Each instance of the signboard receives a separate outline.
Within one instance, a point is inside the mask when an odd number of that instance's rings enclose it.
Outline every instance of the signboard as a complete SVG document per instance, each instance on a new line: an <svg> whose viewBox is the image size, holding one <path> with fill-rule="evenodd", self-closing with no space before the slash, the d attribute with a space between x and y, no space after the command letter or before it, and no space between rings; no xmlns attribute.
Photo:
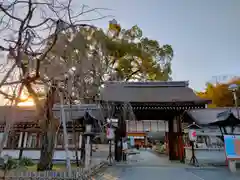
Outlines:
<svg viewBox="0 0 240 180"><path fill-rule="evenodd" d="M114 133L114 129L112 128L107 128L107 135L106 133L107 139L114 139L115 135Z"/></svg>
<svg viewBox="0 0 240 180"><path fill-rule="evenodd" d="M197 135L196 130L190 129L189 132L189 140L192 141L196 141L197 139Z"/></svg>
<svg viewBox="0 0 240 180"><path fill-rule="evenodd" d="M224 135L224 138L225 152L228 159L240 159L240 135Z"/></svg>

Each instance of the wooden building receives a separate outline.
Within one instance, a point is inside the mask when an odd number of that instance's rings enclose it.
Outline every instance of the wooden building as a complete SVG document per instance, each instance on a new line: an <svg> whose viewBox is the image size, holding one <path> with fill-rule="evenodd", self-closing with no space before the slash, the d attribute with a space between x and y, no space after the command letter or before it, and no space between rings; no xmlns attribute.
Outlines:
<svg viewBox="0 0 240 180"><path fill-rule="evenodd" d="M236 107L218 107L220 108L215 108L199 109L195 109L189 110L184 113L184 121L188 123L192 123L194 122L198 124L199 126L206 127L213 123L217 121L219 121L219 115L222 115L223 113L227 115L232 115L236 118L238 118L238 113ZM240 109L238 108L239 113L240 113Z"/></svg>
<svg viewBox="0 0 240 180"><path fill-rule="evenodd" d="M126 127L127 135L129 139L132 137L133 137L135 144L140 146L141 147L147 145L147 138L158 140L164 140L165 132L168 132L168 127L167 123L169 122L162 120L143 120L139 121L127 120L126 123Z"/></svg>
<svg viewBox="0 0 240 180"><path fill-rule="evenodd" d="M0 121L0 138L3 138L4 129L6 125L12 122L13 124L4 147L3 153L11 156L15 158L26 157L36 160L40 158L41 142L41 138L43 130L39 125L40 120L36 118L36 111L34 107L16 107L16 108L5 106L0 106L0 113L1 116ZM75 150L77 149L80 158L83 128L81 123L78 122L79 119L83 118L84 114L86 111L96 118L102 119L103 117L102 113L99 107L95 104L88 104L90 105L73 106L71 113L69 110L70 108L64 107L67 109L66 112L67 125L68 137L70 160L75 160ZM53 160L66 160L65 156L63 136L63 129L61 125L57 137L55 144L55 150ZM53 109L55 116L60 118L59 105L55 105ZM74 134L75 134L77 145L77 148L74 143ZM75 133L73 131L73 122L75 122ZM95 128L96 133L99 131Z"/></svg>
<svg viewBox="0 0 240 180"><path fill-rule="evenodd" d="M240 119L238 119L238 114L236 107L218 107L220 108L197 109L188 110L184 113L183 117L183 121L187 124L191 124L194 122L202 128L196 130L197 138L195 152L195 156L201 164L201 162L213 164L213 163L218 164L226 164L226 157L224 149L223 134L240 134ZM186 162L191 160L192 155L192 151L189 140L188 135L188 130L186 125L184 130L185 136L184 140L185 148L185 154ZM232 124L234 126L234 130L232 133ZM240 113L240 108L238 110Z"/></svg>
<svg viewBox="0 0 240 180"><path fill-rule="evenodd" d="M129 113L129 111L133 111L135 120L141 121L142 120L163 120L168 121L168 126L169 132L167 133L169 154L169 160L183 160L184 152L183 148L181 120L183 112L188 109L205 108L209 100L204 100L196 96L192 89L188 87L188 82L184 81L170 81L168 82L106 82L104 87L101 92L100 99L103 105L104 106L111 104L115 109L115 114L119 119L119 125L120 129L116 137L116 142L121 141L121 137L126 137L126 125L124 121L127 113ZM119 161L121 149L120 152L116 144L116 148L115 157Z"/></svg>

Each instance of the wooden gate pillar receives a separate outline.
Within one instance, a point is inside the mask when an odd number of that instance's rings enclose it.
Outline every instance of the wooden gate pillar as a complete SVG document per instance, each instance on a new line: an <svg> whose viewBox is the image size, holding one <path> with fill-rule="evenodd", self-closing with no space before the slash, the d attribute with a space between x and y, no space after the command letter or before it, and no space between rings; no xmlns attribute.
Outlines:
<svg viewBox="0 0 240 180"><path fill-rule="evenodd" d="M182 130L181 119L179 115L176 115L171 121L170 119L168 125L169 129L168 138L169 156L169 160L177 160L184 161L184 152L183 145Z"/></svg>
<svg viewBox="0 0 240 180"><path fill-rule="evenodd" d="M115 156L115 161L119 162L120 160L119 149L118 144L120 140L120 136L119 127L117 127L115 131L115 153L114 151L115 155L114 158Z"/></svg>
<svg viewBox="0 0 240 180"><path fill-rule="evenodd" d="M182 162L184 162L184 148L183 137L182 126L181 117L179 114L177 117L176 115L177 125L178 141L178 155L179 155L178 159Z"/></svg>
<svg viewBox="0 0 240 180"><path fill-rule="evenodd" d="M115 131L115 161L119 162L121 159L121 145L122 147L121 142L121 138L120 133L121 135L120 131L121 133L121 122L122 120L120 112L119 111L117 115L118 119L118 126Z"/></svg>
<svg viewBox="0 0 240 180"><path fill-rule="evenodd" d="M168 133L168 148L169 156L169 160L176 160L177 156L176 158L176 136L174 132L174 119L170 119L172 120L169 120L168 125L169 132Z"/></svg>
<svg viewBox="0 0 240 180"><path fill-rule="evenodd" d="M122 105L118 113L118 127L116 131L115 138L115 160L117 161L121 161L122 157L122 141L124 137L125 139L126 135L126 108L123 106Z"/></svg>

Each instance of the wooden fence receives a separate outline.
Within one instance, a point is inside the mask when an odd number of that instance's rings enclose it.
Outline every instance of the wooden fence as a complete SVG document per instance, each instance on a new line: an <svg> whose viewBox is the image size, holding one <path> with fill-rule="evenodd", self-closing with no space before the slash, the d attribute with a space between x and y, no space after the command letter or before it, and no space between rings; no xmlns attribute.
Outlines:
<svg viewBox="0 0 240 180"><path fill-rule="evenodd" d="M61 172L55 171L49 171L39 172L21 171L17 171L9 174L4 177L1 177L0 179L7 180L91 180L93 175L97 172L99 168L101 168L104 164L102 163L100 164L92 167L88 170L87 170L83 168L77 168L72 170L70 174L66 171L59 171Z"/></svg>

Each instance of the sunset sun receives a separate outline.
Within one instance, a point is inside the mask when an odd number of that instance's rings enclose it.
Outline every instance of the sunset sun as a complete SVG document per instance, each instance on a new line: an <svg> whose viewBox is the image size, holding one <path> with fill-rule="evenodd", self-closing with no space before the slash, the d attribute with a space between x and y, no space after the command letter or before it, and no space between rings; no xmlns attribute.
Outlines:
<svg viewBox="0 0 240 180"><path fill-rule="evenodd" d="M18 106L35 106L34 100L30 97L21 97L22 101L23 100L25 101L23 102L18 103Z"/></svg>

